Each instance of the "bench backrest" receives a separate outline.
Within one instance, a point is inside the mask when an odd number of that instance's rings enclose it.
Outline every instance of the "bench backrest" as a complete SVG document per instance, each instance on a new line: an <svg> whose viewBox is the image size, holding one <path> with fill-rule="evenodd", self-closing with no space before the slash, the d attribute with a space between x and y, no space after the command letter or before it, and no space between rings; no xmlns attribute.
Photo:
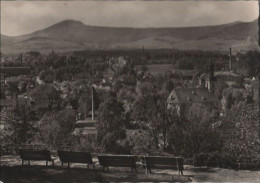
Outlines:
<svg viewBox="0 0 260 183"><path fill-rule="evenodd" d="M92 157L90 153L88 152L81 152L65 151L58 151L58 155L61 162L67 162L80 163L84 163L93 164Z"/></svg>
<svg viewBox="0 0 260 183"><path fill-rule="evenodd" d="M137 157L132 155L99 155L98 158L100 165L105 167L108 166L113 166L126 167L130 167L135 168L136 166L136 161Z"/></svg>
<svg viewBox="0 0 260 183"><path fill-rule="evenodd" d="M20 149L19 152L21 159L26 160L46 160L50 161L52 160L50 151L48 150L40 150L24 149Z"/></svg>
<svg viewBox="0 0 260 183"><path fill-rule="evenodd" d="M167 168L176 169L180 168L183 169L183 158L177 157L170 157L152 156L143 156L145 157L141 157L142 163L149 168Z"/></svg>

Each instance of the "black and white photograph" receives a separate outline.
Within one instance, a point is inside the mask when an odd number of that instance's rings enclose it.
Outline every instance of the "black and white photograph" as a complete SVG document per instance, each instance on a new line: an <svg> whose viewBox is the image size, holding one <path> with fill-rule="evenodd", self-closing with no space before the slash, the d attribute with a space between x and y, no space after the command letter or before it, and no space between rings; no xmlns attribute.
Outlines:
<svg viewBox="0 0 260 183"><path fill-rule="evenodd" d="M159 0L88 0L84 1L70 0L45 1L29 0L0 0L0 7L0 90L0 183L75 183L98 182L260 182L260 127L259 94L260 62L260 34L259 1L233 1L209 0L203 1Z"/></svg>

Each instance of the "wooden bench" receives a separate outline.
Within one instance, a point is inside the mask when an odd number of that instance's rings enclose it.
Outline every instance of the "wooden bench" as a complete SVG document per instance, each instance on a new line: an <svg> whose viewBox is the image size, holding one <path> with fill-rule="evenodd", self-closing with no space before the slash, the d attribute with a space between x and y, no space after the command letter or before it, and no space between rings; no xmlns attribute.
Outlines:
<svg viewBox="0 0 260 183"><path fill-rule="evenodd" d="M62 163L62 167L63 165L63 163L68 163L68 168L70 167L70 163L82 163L87 164L87 168L89 168L89 165L92 165L95 170L95 165L93 161L92 162L92 157L90 153L88 152L81 152L65 151L57 151L58 153L59 158Z"/></svg>
<svg viewBox="0 0 260 183"><path fill-rule="evenodd" d="M51 154L49 150L41 150L25 149L19 149L19 153L22 160L22 165L24 165L24 161L28 161L29 166L30 165L30 161L34 160L35 161L46 161L46 166L48 166L48 161L51 161L52 162L52 166L54 166L54 159L51 158Z"/></svg>
<svg viewBox="0 0 260 183"><path fill-rule="evenodd" d="M183 169L184 171L183 162L183 158L179 157L171 157L153 156L144 156L142 157L141 158L142 165L145 169L146 167L146 173L148 173L148 170L151 174L151 169L176 169L179 171L179 175L183 175Z"/></svg>
<svg viewBox="0 0 260 183"><path fill-rule="evenodd" d="M103 166L103 171L104 171L106 166L107 170L110 168L108 168L109 166L116 167L130 167L131 169L131 171L132 173L134 169L136 173L137 172L136 165L136 161L137 157L132 155L99 155L98 158L100 166Z"/></svg>

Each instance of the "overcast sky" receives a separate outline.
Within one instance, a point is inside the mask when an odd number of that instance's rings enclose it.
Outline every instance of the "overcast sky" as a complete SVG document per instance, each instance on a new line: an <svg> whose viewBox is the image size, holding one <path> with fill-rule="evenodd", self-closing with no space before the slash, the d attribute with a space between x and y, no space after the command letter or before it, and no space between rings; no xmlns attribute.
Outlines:
<svg viewBox="0 0 260 183"><path fill-rule="evenodd" d="M160 1L152 1L148 2L134 1L122 2L110 1L97 2L91 1L86 2L78 1L66 1L23 1L25 2L17 1L1 1L1 34L12 36L26 34L41 29L45 28L60 21L68 19L72 19L81 21L85 24L90 25L124 27L175 27L186 26L213 25L227 23L235 21L251 21L257 19L258 15L258 5L257 1L234 1L230 2L224 1L201 1L197 2L191 1L182 2Z"/></svg>

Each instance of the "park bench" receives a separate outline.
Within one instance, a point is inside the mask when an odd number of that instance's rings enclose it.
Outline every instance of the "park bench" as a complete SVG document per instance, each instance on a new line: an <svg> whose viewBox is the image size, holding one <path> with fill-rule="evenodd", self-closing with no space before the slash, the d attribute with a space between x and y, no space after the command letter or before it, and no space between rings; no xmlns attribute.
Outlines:
<svg viewBox="0 0 260 183"><path fill-rule="evenodd" d="M54 159L51 158L51 154L49 150L41 150L25 149L19 149L19 153L22 160L22 165L24 165L24 161L28 161L29 166L30 165L30 161L46 161L46 166L48 166L48 161L51 161L52 162L52 166L54 166Z"/></svg>
<svg viewBox="0 0 260 183"><path fill-rule="evenodd" d="M88 152L81 152L65 151L57 151L58 153L59 158L62 163L62 167L63 165L63 163L68 163L68 168L70 167L70 163L82 163L87 164L87 168L89 168L89 165L92 165L95 170L95 165L93 161L92 162L92 157L90 153Z"/></svg>
<svg viewBox="0 0 260 183"><path fill-rule="evenodd" d="M141 157L142 166L145 168L146 168L146 173L148 173L148 170L151 174L151 169L178 169L179 173L179 174L183 175L183 158L179 157L171 157L153 156L145 156Z"/></svg>
<svg viewBox="0 0 260 183"><path fill-rule="evenodd" d="M136 161L137 157L132 155L98 155L98 158L100 166L103 166L103 171L104 171L106 166L107 170L110 168L108 168L109 166L116 167L130 167L131 169L131 171L132 173L134 169L136 173L137 172L136 165Z"/></svg>

